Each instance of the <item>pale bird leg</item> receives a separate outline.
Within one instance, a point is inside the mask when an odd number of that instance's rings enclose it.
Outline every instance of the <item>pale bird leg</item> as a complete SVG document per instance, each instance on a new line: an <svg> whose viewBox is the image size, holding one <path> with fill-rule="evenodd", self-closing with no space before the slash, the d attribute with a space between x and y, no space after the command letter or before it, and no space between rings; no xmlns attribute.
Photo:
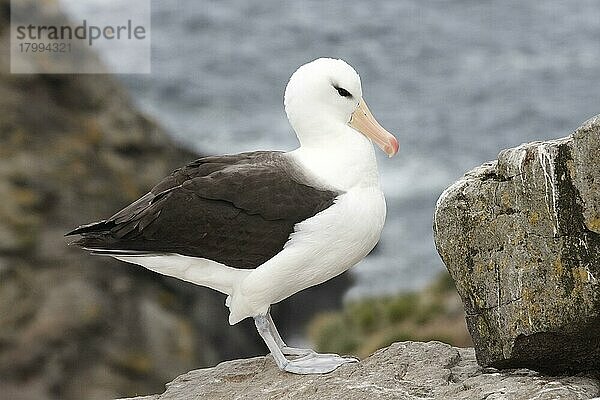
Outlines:
<svg viewBox="0 0 600 400"><path fill-rule="evenodd" d="M290 360L285 357L279 344L284 343L279 335L279 343L272 331L271 326L276 330L272 321L267 314L254 317L256 327L261 337L262 337L270 351L276 363L280 369L289 372L299 374L321 374L331 372L344 364L358 362L356 358L347 358L332 354L320 354L312 352L302 357Z"/></svg>
<svg viewBox="0 0 600 400"><path fill-rule="evenodd" d="M291 356L304 356L315 353L312 349L308 349L296 348L288 346L283 340L276 327L271 316L270 311L268 311L266 316L268 320L269 326L270 331L273 336L276 343L284 355Z"/></svg>

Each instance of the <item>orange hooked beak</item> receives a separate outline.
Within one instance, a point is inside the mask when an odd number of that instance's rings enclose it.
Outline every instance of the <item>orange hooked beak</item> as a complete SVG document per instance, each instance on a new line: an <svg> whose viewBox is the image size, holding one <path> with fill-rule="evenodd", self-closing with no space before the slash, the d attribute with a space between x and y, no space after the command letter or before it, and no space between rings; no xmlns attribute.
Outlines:
<svg viewBox="0 0 600 400"><path fill-rule="evenodd" d="M390 157L392 157L398 152L399 146L398 140L390 133L381 126L375 119L367 106L366 102L362 99L361 99L357 108L352 114L349 123L350 126L370 139Z"/></svg>

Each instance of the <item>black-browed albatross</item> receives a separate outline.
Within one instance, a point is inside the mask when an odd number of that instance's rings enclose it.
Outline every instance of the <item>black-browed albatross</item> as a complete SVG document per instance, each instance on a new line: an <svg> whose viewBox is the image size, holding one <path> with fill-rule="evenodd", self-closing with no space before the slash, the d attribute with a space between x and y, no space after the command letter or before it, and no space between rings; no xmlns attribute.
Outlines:
<svg viewBox="0 0 600 400"><path fill-rule="evenodd" d="M98 254L140 265L153 271L217 290L227 295L226 305L230 310L229 323L234 324L248 317L253 317L257 328L280 369L299 374L326 373L356 359L288 347L277 331L269 312L270 306L304 289L324 282L342 273L363 259L378 242L386 214L385 199L380 187L373 142L391 157L398 151L398 141L377 123L363 99L360 78L353 68L342 60L321 58L302 66L293 74L285 90L284 103L288 118L300 142L300 148L289 152L261 151L201 158L175 171L160 182L147 194L106 220L79 227L66 235L82 235L74 244Z"/></svg>

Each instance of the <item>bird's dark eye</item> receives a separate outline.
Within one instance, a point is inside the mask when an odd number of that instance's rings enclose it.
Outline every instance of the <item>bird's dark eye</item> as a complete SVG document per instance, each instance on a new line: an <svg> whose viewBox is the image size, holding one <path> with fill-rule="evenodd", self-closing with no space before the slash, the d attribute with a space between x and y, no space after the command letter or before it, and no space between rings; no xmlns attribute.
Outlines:
<svg viewBox="0 0 600 400"><path fill-rule="evenodd" d="M339 95L343 97L352 98L352 94L345 89L340 87L338 87L334 85L334 87L337 91Z"/></svg>

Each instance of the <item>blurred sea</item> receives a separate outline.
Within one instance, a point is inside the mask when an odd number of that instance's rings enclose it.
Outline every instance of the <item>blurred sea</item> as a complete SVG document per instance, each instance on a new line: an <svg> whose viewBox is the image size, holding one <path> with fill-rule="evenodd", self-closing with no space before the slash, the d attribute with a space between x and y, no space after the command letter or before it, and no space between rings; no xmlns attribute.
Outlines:
<svg viewBox="0 0 600 400"><path fill-rule="evenodd" d="M238 152L260 149L293 149L298 145L283 111L282 94L289 77L299 65L322 56L343 58L356 68L362 79L364 95L378 121L400 139L400 155L390 160L380 153L380 170L388 205L388 217L383 236L377 250L353 270L357 283L348 296L374 296L423 286L443 267L432 241L431 221L436 200L442 190L469 169L495 157L500 150L524 142L564 136L588 118L600 112L600 5L596 0L566 1L473 0L321 1L242 0L210 1L187 0L167 1L152 0L152 74L120 76L141 108L162 123L178 140L205 154ZM118 12L113 0L62 0L68 12L78 19L93 13Z"/></svg>

